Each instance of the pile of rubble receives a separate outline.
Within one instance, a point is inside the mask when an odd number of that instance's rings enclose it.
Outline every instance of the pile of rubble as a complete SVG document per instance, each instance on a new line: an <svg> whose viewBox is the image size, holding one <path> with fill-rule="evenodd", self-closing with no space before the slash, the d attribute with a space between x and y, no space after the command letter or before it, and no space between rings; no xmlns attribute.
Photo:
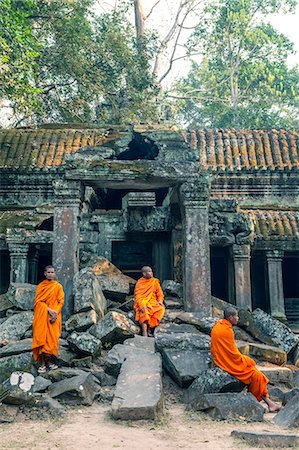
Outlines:
<svg viewBox="0 0 299 450"><path fill-rule="evenodd" d="M220 318L227 303L213 297L213 317L201 318L199 314L184 312L182 304L182 286L170 280L163 282L162 287L165 294L166 314L153 339L139 336L140 328L134 321L133 298L134 280L124 275L105 258L97 258L90 266L82 269L74 278L74 313L65 323L59 349L58 362L61 368L39 375L33 362L31 350L33 307L36 286L12 284L7 293L0 296L0 401L40 415L59 417L64 415L67 408L73 405L91 405L94 400L112 402L112 416L118 419L156 419L163 411L164 405L162 377L166 372L181 390L187 409L205 412L217 420L244 418L248 421L262 421L265 410L238 380L213 365L210 353L210 332L215 322ZM282 402L286 407L275 416L276 423L287 428L299 425L299 337L293 334L289 328L258 309L252 312L239 310L240 321L234 332L238 347L242 353L252 356L257 361L259 369L270 379L270 394L272 398ZM3 403L0 407L0 421L7 421L5 414L6 407Z"/></svg>

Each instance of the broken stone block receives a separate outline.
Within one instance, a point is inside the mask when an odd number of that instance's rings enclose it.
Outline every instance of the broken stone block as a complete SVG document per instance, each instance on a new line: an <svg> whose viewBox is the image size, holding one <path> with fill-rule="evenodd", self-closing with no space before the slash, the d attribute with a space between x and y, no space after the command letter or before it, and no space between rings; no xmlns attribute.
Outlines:
<svg viewBox="0 0 299 450"><path fill-rule="evenodd" d="M0 325L0 347L7 344L11 341L17 341L22 338L25 332L31 327L33 318L33 311L25 311L14 315L8 318L5 322Z"/></svg>
<svg viewBox="0 0 299 450"><path fill-rule="evenodd" d="M97 396L97 400L101 402L106 403L106 402L110 404L113 400L113 399L115 392L115 386L102 386Z"/></svg>
<svg viewBox="0 0 299 450"><path fill-rule="evenodd" d="M204 317L204 319L200 313L192 312L182 312L176 317L175 322L178 323L184 323L192 325L201 332L210 335L212 329L214 325L218 320L217 318L211 317Z"/></svg>
<svg viewBox="0 0 299 450"><path fill-rule="evenodd" d="M80 312L73 315L66 321L65 326L65 327L68 332L73 331L85 331L88 329L97 322L96 312L94 310L90 310L88 311Z"/></svg>
<svg viewBox="0 0 299 450"><path fill-rule="evenodd" d="M189 386L196 378L200 376L201 372L207 369L210 359L209 352L196 350L178 350L165 348L161 350L163 366L167 372L171 377L179 386L184 388Z"/></svg>
<svg viewBox="0 0 299 450"><path fill-rule="evenodd" d="M291 361L292 359L293 364L297 367L299 368L299 344L297 344L297 345L293 351Z"/></svg>
<svg viewBox="0 0 299 450"><path fill-rule="evenodd" d="M35 406L45 409L49 411L52 418L57 419L58 417L62 418L66 416L66 411L65 407L58 402L58 401L53 398L51 398L47 395L45 395L41 397L37 399L36 398Z"/></svg>
<svg viewBox="0 0 299 450"><path fill-rule="evenodd" d="M282 401L282 405L284 406L295 396L299 394L299 388L293 388L292 390L284 393Z"/></svg>
<svg viewBox="0 0 299 450"><path fill-rule="evenodd" d="M102 345L100 340L88 333L81 333L73 332L67 339L68 342L71 348L76 352L83 353L81 354L95 356L100 354Z"/></svg>
<svg viewBox="0 0 299 450"><path fill-rule="evenodd" d="M121 343L128 338L132 337L136 334L140 334L140 328L135 325L123 314L115 312L109 312L106 316L95 325L94 325L89 329L89 333L102 341L102 343L113 343L111 344Z"/></svg>
<svg viewBox="0 0 299 450"><path fill-rule="evenodd" d="M49 371L47 375L51 380L53 382L58 382L64 380L68 378L74 378L72 377L83 375L87 373L87 372L81 369L75 368L64 367L60 367L60 368L53 370Z"/></svg>
<svg viewBox="0 0 299 450"><path fill-rule="evenodd" d="M299 387L299 371L295 371L297 372L294 372L294 385Z"/></svg>
<svg viewBox="0 0 299 450"><path fill-rule="evenodd" d="M6 295L7 294L1 294L0 297L0 317L1 319L5 317L6 315L6 311L12 308L13 308L13 304L9 301ZM2 320L5 321L5 320L6 319Z"/></svg>
<svg viewBox="0 0 299 450"><path fill-rule="evenodd" d="M193 382L185 393L184 398L185 402L188 403L196 402L198 398L203 394L216 393L240 392L244 389L245 385L236 378L221 369L217 367L207 369L201 372L199 377L195 380Z"/></svg>
<svg viewBox="0 0 299 450"><path fill-rule="evenodd" d="M177 298L183 298L183 285L172 280L164 280L161 286L165 296L169 295Z"/></svg>
<svg viewBox="0 0 299 450"><path fill-rule="evenodd" d="M36 291L37 286L27 283L11 283L8 290L6 294L7 298L14 306L18 308L26 311L33 310L34 302Z"/></svg>
<svg viewBox="0 0 299 450"><path fill-rule="evenodd" d="M171 323L161 325L156 329L155 334L155 342L156 346L159 351L165 348L170 348L184 350L210 350L210 337L198 331L194 326L185 324L180 325Z"/></svg>
<svg viewBox="0 0 299 450"><path fill-rule="evenodd" d="M111 300L116 301L123 302L126 298L126 296L130 294L132 290L132 286L135 286L136 281L125 275L121 273L122 274L115 274L98 276L97 278L99 282L101 288L105 296Z"/></svg>
<svg viewBox="0 0 299 450"><path fill-rule="evenodd" d="M52 383L50 380L43 377L39 375L39 376L36 377L34 381L33 392L34 393L44 392Z"/></svg>
<svg viewBox="0 0 299 450"><path fill-rule="evenodd" d="M134 296L127 296L125 300L122 304L119 305L119 309L124 312L126 312L133 311L134 307Z"/></svg>
<svg viewBox="0 0 299 450"><path fill-rule="evenodd" d="M12 373L18 371L22 372L26 372L35 374L36 372L33 363L33 358L31 352L27 352L19 354L8 356L0 358L0 383L9 378Z"/></svg>
<svg viewBox="0 0 299 450"><path fill-rule="evenodd" d="M59 344L59 350L57 360L58 365L65 366L69 366L73 363L72 362L77 356L76 354L66 347L62 345Z"/></svg>
<svg viewBox="0 0 299 450"><path fill-rule="evenodd" d="M126 359L122 365L121 371L117 381L116 388L112 404L112 416L116 419L130 420L151 419L156 419L163 410L162 366L160 354L153 354L149 352L143 352L137 355L133 353Z"/></svg>
<svg viewBox="0 0 299 450"><path fill-rule="evenodd" d="M231 436L238 439L244 441L251 446L258 447L286 448L299 447L299 436L297 435L284 434L265 432L255 432L239 431L235 430L231 432Z"/></svg>
<svg viewBox="0 0 299 450"><path fill-rule="evenodd" d="M8 404L19 405L26 403L30 401L32 397L34 381L34 377L32 374L24 372L13 372L8 379L5 380L0 386L0 401Z"/></svg>
<svg viewBox="0 0 299 450"><path fill-rule="evenodd" d="M281 366L285 365L287 361L287 355L284 351L279 348L271 346L264 344L254 343L248 342L249 350L249 356L254 359L255 357L268 362Z"/></svg>
<svg viewBox="0 0 299 450"><path fill-rule="evenodd" d="M97 278L90 267L81 270L75 274L74 279L74 312L76 313L93 309L96 311L98 318L103 318L107 310L107 302L101 288Z"/></svg>
<svg viewBox="0 0 299 450"><path fill-rule="evenodd" d="M283 383L291 387L293 386L293 374L290 368L285 367L270 365L272 366L257 365L256 367L263 373L264 373L269 380L269 383L275 385Z"/></svg>
<svg viewBox="0 0 299 450"><path fill-rule="evenodd" d="M278 387L273 387L269 386L268 389L269 396L273 401L278 402L282 402L285 394L285 391L282 390Z"/></svg>
<svg viewBox="0 0 299 450"><path fill-rule="evenodd" d="M99 381L89 373L85 373L80 375L57 382L52 384L48 389L48 395L52 398L58 398L69 404L80 404L90 406L98 393L100 389Z"/></svg>
<svg viewBox="0 0 299 450"><path fill-rule="evenodd" d="M72 367L79 368L83 368L81 369L87 368L91 368L92 366L92 357L90 356L86 356L86 357L78 359L74 359L72 362Z"/></svg>
<svg viewBox="0 0 299 450"><path fill-rule="evenodd" d="M123 344L124 346L128 346L140 349L154 353L155 351L155 340L147 337L136 335L131 339L127 339Z"/></svg>
<svg viewBox="0 0 299 450"><path fill-rule="evenodd" d="M259 335L255 336L264 343L272 345L277 346L283 350L288 354L297 346L299 341L299 337L297 336L285 325L260 309L253 310L252 316L255 327L259 330ZM254 335L251 330L247 330L252 334Z"/></svg>
<svg viewBox="0 0 299 450"><path fill-rule="evenodd" d="M275 424L283 428L288 428L295 427L299 426L299 394L296 394L285 406L285 407L280 410L276 415L273 420Z"/></svg>
<svg viewBox="0 0 299 450"><path fill-rule="evenodd" d="M120 344L117 344L109 351L105 360L104 366L106 373L107 373L117 378L120 372L121 367L125 359L130 355L135 353L139 355L145 352L145 350L141 348L136 348L132 346L128 346Z"/></svg>
<svg viewBox="0 0 299 450"><path fill-rule="evenodd" d="M219 420L241 419L247 422L262 422L265 410L251 393L217 393L215 394L203 394L196 399L191 405L192 409L205 412L214 419Z"/></svg>
<svg viewBox="0 0 299 450"><path fill-rule="evenodd" d="M92 375L96 377L99 381L102 387L105 386L113 386L115 385L117 380L116 379L114 376L110 375L107 373L105 371L102 367L94 366L91 371Z"/></svg>
<svg viewBox="0 0 299 450"><path fill-rule="evenodd" d="M167 309L172 310L182 310L183 306L180 300L174 297L165 297L164 299L164 303Z"/></svg>
<svg viewBox="0 0 299 450"><path fill-rule="evenodd" d="M32 339L25 339L18 341L9 343L9 344L4 347L0 348L0 358L7 356L15 355L26 352L31 352L32 348Z"/></svg>

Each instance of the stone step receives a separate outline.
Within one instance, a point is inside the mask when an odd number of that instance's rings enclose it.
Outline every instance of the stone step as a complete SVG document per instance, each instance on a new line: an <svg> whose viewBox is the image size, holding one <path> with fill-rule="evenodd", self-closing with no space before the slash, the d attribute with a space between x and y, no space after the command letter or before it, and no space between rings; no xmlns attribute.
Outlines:
<svg viewBox="0 0 299 450"><path fill-rule="evenodd" d="M287 385L291 387L294 385L294 379L292 370L287 367L284 367L272 365L270 365L270 364L266 366L262 365L257 365L257 367L269 380L270 384L274 384L274 385L282 383Z"/></svg>
<svg viewBox="0 0 299 450"><path fill-rule="evenodd" d="M159 354L152 354L147 351L142 354L130 354L122 365L120 374L117 381L116 388L112 404L112 414L115 419L129 420L152 419L156 419L163 410L162 366L161 358Z"/></svg>

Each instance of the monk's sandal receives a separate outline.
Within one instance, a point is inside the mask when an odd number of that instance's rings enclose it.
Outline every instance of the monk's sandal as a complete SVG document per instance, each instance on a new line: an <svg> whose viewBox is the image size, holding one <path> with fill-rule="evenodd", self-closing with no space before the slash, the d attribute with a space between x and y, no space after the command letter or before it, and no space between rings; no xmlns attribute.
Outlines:
<svg viewBox="0 0 299 450"><path fill-rule="evenodd" d="M51 362L48 366L50 370L54 370L58 369L58 366L56 364L52 363Z"/></svg>
<svg viewBox="0 0 299 450"><path fill-rule="evenodd" d="M41 365L38 369L38 373L46 373L46 367L44 364L42 367Z"/></svg>

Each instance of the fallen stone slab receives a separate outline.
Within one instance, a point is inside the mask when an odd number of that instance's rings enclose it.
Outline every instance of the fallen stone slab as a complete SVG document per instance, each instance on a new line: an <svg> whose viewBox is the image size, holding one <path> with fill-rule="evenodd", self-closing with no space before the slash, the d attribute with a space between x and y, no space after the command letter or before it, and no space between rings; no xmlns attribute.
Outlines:
<svg viewBox="0 0 299 450"><path fill-rule="evenodd" d="M249 350L249 356L255 358L255 357L274 364L280 366L284 366L287 361L287 356L286 352L277 347L271 346L264 344L254 343L248 342Z"/></svg>
<svg viewBox="0 0 299 450"><path fill-rule="evenodd" d="M299 394L297 394L277 413L273 420L274 423L279 426L283 428L290 428L299 426Z"/></svg>
<svg viewBox="0 0 299 450"><path fill-rule="evenodd" d="M96 312L94 310L90 310L88 311L80 312L73 315L67 320L65 324L65 328L68 332L77 331L85 331L89 329L92 325L96 324L97 320Z"/></svg>
<svg viewBox="0 0 299 450"><path fill-rule="evenodd" d="M125 340L123 344L123 345L132 347L144 350L144 351L155 352L155 340L151 338L146 337L137 335L136 334L133 338Z"/></svg>
<svg viewBox="0 0 299 450"><path fill-rule="evenodd" d="M75 353L68 348L64 346L59 344L59 349L57 361L58 365L63 366L71 366L73 360L78 357L77 356L76 353Z"/></svg>
<svg viewBox="0 0 299 450"><path fill-rule="evenodd" d="M92 375L96 377L99 381L102 387L105 386L112 386L116 385L116 383L117 379L111 375L110 375L107 373L105 371L102 367L95 366L91 371Z"/></svg>
<svg viewBox="0 0 299 450"><path fill-rule="evenodd" d="M32 284L26 283L11 283L6 294L7 299L16 307L26 311L33 310L34 302L36 291L37 286Z"/></svg>
<svg viewBox="0 0 299 450"><path fill-rule="evenodd" d="M156 347L159 351L165 348L170 348L184 350L205 350L209 351L210 347L210 337L198 331L194 326L186 324L181 325L172 323L168 323L158 327L158 328L155 332L155 341Z"/></svg>
<svg viewBox="0 0 299 450"><path fill-rule="evenodd" d="M93 309L96 311L98 318L103 318L107 310L107 302L105 297L102 291L98 280L92 269L93 268L88 267L81 270L75 274L74 279L74 312L76 313Z"/></svg>
<svg viewBox="0 0 299 450"><path fill-rule="evenodd" d="M106 373L115 377L118 377L122 365L125 359L132 354L141 355L147 350L129 345L116 344L108 353L105 360L104 367ZM151 352L154 353L154 351ZM146 338L149 339L151 338Z"/></svg>
<svg viewBox="0 0 299 450"><path fill-rule="evenodd" d="M183 285L172 280L164 280L161 286L163 291L165 295L166 296L170 295L171 296L182 299L183 297Z"/></svg>
<svg viewBox="0 0 299 450"><path fill-rule="evenodd" d="M274 385L281 384L285 384L288 386L293 387L294 382L293 381L293 374L292 370L287 367L275 366L269 366L257 365L256 367L263 373L264 373L269 380L269 383Z"/></svg>
<svg viewBox="0 0 299 450"><path fill-rule="evenodd" d="M85 373L80 375L57 382L52 384L48 389L48 395L52 398L58 398L69 404L80 404L88 406L92 404L94 399L99 391L100 384L99 384L98 380L89 373Z"/></svg>
<svg viewBox="0 0 299 450"><path fill-rule="evenodd" d="M9 344L4 347L0 348L0 358L7 356L15 355L18 354L26 352L31 352L32 346L32 339L25 339L18 341L9 343Z"/></svg>
<svg viewBox="0 0 299 450"><path fill-rule="evenodd" d="M8 318L5 322L0 325L0 347L7 344L12 341L17 341L21 339L26 331L31 327L33 318L33 311L25 311L14 315Z"/></svg>
<svg viewBox="0 0 299 450"><path fill-rule="evenodd" d="M200 313L192 312L183 312L177 316L175 320L176 323L183 323L192 325L201 332L202 332L209 335L214 325L219 319L212 317L204 317L204 319Z"/></svg>
<svg viewBox="0 0 299 450"><path fill-rule="evenodd" d="M132 354L123 362L120 374L117 381L116 388L112 404L112 416L116 419L129 420L156 419L163 411L162 365L160 354L153 354L149 352L143 352L140 354Z"/></svg>
<svg viewBox="0 0 299 450"><path fill-rule="evenodd" d="M115 312L109 312L104 318L94 325L89 329L89 333L101 340L103 344L108 343L116 344L117 343L121 343L127 339L134 336L136 334L140 334L140 328L138 327L123 314Z"/></svg>
<svg viewBox="0 0 299 450"><path fill-rule="evenodd" d="M161 350L163 366L172 379L182 388L188 387L195 379L201 375L201 372L207 369L208 365L211 360L210 354L208 351L192 350L178 350L165 348Z"/></svg>
<svg viewBox="0 0 299 450"><path fill-rule="evenodd" d="M67 339L68 342L71 348L72 349L79 354L95 356L99 355L101 351L102 345L101 341L89 333L83 333L73 332Z"/></svg>
<svg viewBox="0 0 299 450"><path fill-rule="evenodd" d="M288 354L298 345L299 340L299 336L297 336L285 325L260 309L257 309L253 311L252 315L255 326L257 327L260 333L259 336L255 336L263 342L277 346L283 350ZM264 342L267 340L269 342Z"/></svg>
<svg viewBox="0 0 299 450"><path fill-rule="evenodd" d="M17 355L13 355L0 358L0 383L4 381L9 378L12 373L18 371L22 372L26 372L36 374L36 370L33 364L33 358L31 352L22 353Z"/></svg>
<svg viewBox="0 0 299 450"><path fill-rule="evenodd" d="M0 297L0 317L1 319L5 317L6 315L6 311L12 308L13 308L13 304L9 301L6 295L7 294L1 294Z"/></svg>
<svg viewBox="0 0 299 450"><path fill-rule="evenodd" d="M285 394L286 392L284 391L278 387L274 387L268 386L268 390L269 396L273 401L278 402L282 402Z"/></svg>
<svg viewBox="0 0 299 450"><path fill-rule="evenodd" d="M299 368L299 344L297 344L297 345L293 351L293 353L291 359L294 365Z"/></svg>
<svg viewBox="0 0 299 450"><path fill-rule="evenodd" d="M127 296L124 302L120 304L119 305L119 309L124 312L126 312L133 311L134 307L134 296Z"/></svg>
<svg viewBox="0 0 299 450"><path fill-rule="evenodd" d="M0 384L0 401L8 404L19 405L26 403L30 401L32 397L34 381L34 377L31 373L23 372L13 372L10 377Z"/></svg>
<svg viewBox="0 0 299 450"><path fill-rule="evenodd" d="M165 297L164 300L165 305L168 310L181 310L183 309L183 305L180 300L173 297Z"/></svg>
<svg viewBox="0 0 299 450"><path fill-rule="evenodd" d="M294 372L294 385L299 387L299 371L295 371L297 372Z"/></svg>
<svg viewBox="0 0 299 450"><path fill-rule="evenodd" d="M50 380L43 377L39 375L35 378L33 388L33 393L38 393L46 391L46 390L52 383Z"/></svg>
<svg viewBox="0 0 299 450"><path fill-rule="evenodd" d="M231 432L231 436L235 438L243 441L252 446L261 447L284 448L291 448L299 446L299 436L295 435L275 433L265 432L251 432L235 430Z"/></svg>
<svg viewBox="0 0 299 450"><path fill-rule="evenodd" d="M219 368L209 368L200 373L200 375L190 386L184 393L184 402L189 403L196 402L198 398L203 394L215 393L240 392L245 388L245 385L236 378Z"/></svg>
<svg viewBox="0 0 299 450"><path fill-rule="evenodd" d="M248 393L218 393L214 394L203 394L196 399L189 408L199 411L203 411L205 412L214 419L219 420L241 419L247 422L262 422L265 411L264 409L252 394Z"/></svg>
<svg viewBox="0 0 299 450"><path fill-rule="evenodd" d="M299 394L299 388L296 387L291 390L287 392L285 392L282 401L282 405L284 406L295 396Z"/></svg>

